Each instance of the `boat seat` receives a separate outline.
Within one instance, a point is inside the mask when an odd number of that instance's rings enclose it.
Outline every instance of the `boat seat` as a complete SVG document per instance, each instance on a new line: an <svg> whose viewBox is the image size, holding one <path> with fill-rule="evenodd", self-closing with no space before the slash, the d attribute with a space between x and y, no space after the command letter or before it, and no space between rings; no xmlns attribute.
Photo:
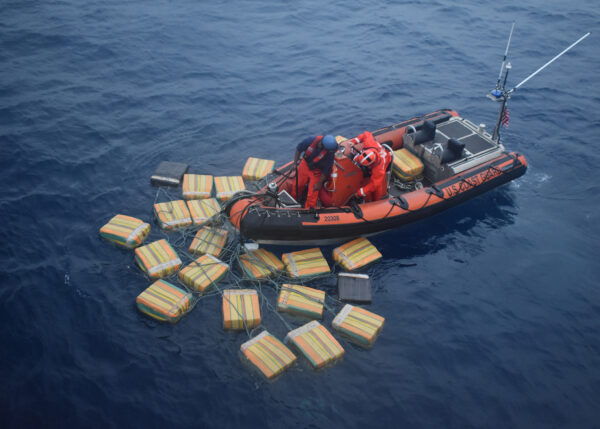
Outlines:
<svg viewBox="0 0 600 429"><path fill-rule="evenodd" d="M422 145L425 143L434 141L436 131L436 124L430 120L425 120L419 130L417 131L415 127L411 126L407 126L405 134L403 136L403 146L413 153L418 156L422 156L424 149Z"/></svg>
<svg viewBox="0 0 600 429"><path fill-rule="evenodd" d="M465 144L453 138L447 140L447 142L441 143L435 143L430 147L423 147L422 159L424 166L424 176L429 180L433 182L437 181L446 174L445 171L451 171L445 167L449 164L464 158L470 154L465 148Z"/></svg>
<svg viewBox="0 0 600 429"><path fill-rule="evenodd" d="M414 140L414 144L416 145L431 141L434 139L436 131L436 125L434 122L426 120L423 124L421 128L416 134Z"/></svg>
<svg viewBox="0 0 600 429"><path fill-rule="evenodd" d="M447 142L446 147L443 151L441 155L441 163L447 163L452 162L461 158L462 158L464 151L465 147L465 143L457 140L453 138L449 138Z"/></svg>

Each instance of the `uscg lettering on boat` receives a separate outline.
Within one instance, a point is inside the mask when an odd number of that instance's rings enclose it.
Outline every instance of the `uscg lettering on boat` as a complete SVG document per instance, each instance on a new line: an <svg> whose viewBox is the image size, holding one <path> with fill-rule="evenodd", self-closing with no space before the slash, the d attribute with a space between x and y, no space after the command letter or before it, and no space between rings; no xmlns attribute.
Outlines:
<svg viewBox="0 0 600 429"><path fill-rule="evenodd" d="M462 181L451 186L446 188L445 191L448 195L448 197L453 197L472 188L475 188L483 183L495 178L503 173L500 170L495 168L491 168L468 178L463 179Z"/></svg>

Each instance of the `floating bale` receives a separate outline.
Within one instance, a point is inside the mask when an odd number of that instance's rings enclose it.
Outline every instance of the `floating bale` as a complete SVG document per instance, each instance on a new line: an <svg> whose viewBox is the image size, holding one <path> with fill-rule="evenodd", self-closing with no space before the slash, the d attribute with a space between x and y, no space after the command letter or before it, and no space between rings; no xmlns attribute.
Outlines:
<svg viewBox="0 0 600 429"><path fill-rule="evenodd" d="M393 164L392 170L394 175L403 181L411 181L420 178L422 175L424 166L418 157L413 154L406 148L403 148L398 150L394 151Z"/></svg>
<svg viewBox="0 0 600 429"><path fill-rule="evenodd" d="M286 267L287 271L291 277L298 278L310 277L330 273L330 268L321 251L318 247L304 250L288 253L282 255L282 260Z"/></svg>
<svg viewBox="0 0 600 429"><path fill-rule="evenodd" d="M321 368L326 365L334 362L342 357L345 352L343 348L327 329L317 321L311 321L301 327L291 331L287 335L284 341L286 344L291 342L298 350L310 363L315 368Z"/></svg>
<svg viewBox="0 0 600 429"><path fill-rule="evenodd" d="M257 326L261 323L261 319L258 295L257 291L252 289L229 289L223 291L223 299L222 303L223 313L223 325L225 329L236 330L242 330L248 328L253 328Z"/></svg>
<svg viewBox="0 0 600 429"><path fill-rule="evenodd" d="M154 186L179 186L183 176L187 171L189 167L187 164L175 162L163 161L159 165L151 177L151 184Z"/></svg>
<svg viewBox="0 0 600 429"><path fill-rule="evenodd" d="M371 303L372 298L371 289L371 284L369 276L365 274L343 273L339 273L338 276L337 286L338 292L338 298L342 301L348 301L358 303Z"/></svg>
<svg viewBox="0 0 600 429"><path fill-rule="evenodd" d="M264 249L260 248L249 252L240 256L240 266L245 274L253 280L260 280L265 279L275 274L284 270L284 265L280 259L271 252Z"/></svg>
<svg viewBox="0 0 600 429"><path fill-rule="evenodd" d="M198 230L189 248L189 252L195 254L208 254L219 257L227 242L228 232L227 230L219 228L204 227Z"/></svg>
<svg viewBox="0 0 600 429"><path fill-rule="evenodd" d="M333 250L333 257L337 264L343 268L350 271L360 269L381 259L382 255L372 243L367 238L362 237L351 241L343 245L338 247Z"/></svg>
<svg viewBox="0 0 600 429"><path fill-rule="evenodd" d="M131 249L141 245L150 232L150 225L137 218L119 214L116 214L108 223L101 227L99 232L101 237L118 245L126 248Z"/></svg>
<svg viewBox="0 0 600 429"><path fill-rule="evenodd" d="M221 207L215 198L204 199L190 200L186 201L187 206L194 226L201 226L211 222L213 218L221 212Z"/></svg>
<svg viewBox="0 0 600 429"><path fill-rule="evenodd" d="M332 325L335 329L355 344L365 347L371 347L384 325L385 318L361 308L346 304L333 320Z"/></svg>
<svg viewBox="0 0 600 429"><path fill-rule="evenodd" d="M192 294L179 288L164 280L158 280L139 295L136 299L136 303L139 310L143 313L157 320L175 323L191 309Z"/></svg>
<svg viewBox="0 0 600 429"><path fill-rule="evenodd" d="M176 252L165 239L162 239L140 247L135 249L135 260L142 270L151 278L156 279L165 277L172 274L178 270L181 265L181 261Z"/></svg>
<svg viewBox="0 0 600 429"><path fill-rule="evenodd" d="M216 190L216 198L221 202L227 201L231 199L235 193L245 190L245 185L242 176L218 176L214 177L214 181Z"/></svg>
<svg viewBox="0 0 600 429"><path fill-rule="evenodd" d="M322 318L325 299L325 292L317 289L298 285L283 284L279 296L277 306L277 310L310 318Z"/></svg>
<svg viewBox="0 0 600 429"><path fill-rule="evenodd" d="M211 197L213 186L213 175L186 174L183 176L182 191L182 197L187 200L205 199Z"/></svg>
<svg viewBox="0 0 600 429"><path fill-rule="evenodd" d="M186 204L183 200L172 201L154 204L154 212L159 225L162 229L169 230L191 226L192 222L191 216Z"/></svg>
<svg viewBox="0 0 600 429"><path fill-rule="evenodd" d="M275 337L265 330L262 333L241 345L241 351L246 360L262 373L268 379L272 379L287 369L296 361L296 357L291 350Z"/></svg>
<svg viewBox="0 0 600 429"><path fill-rule="evenodd" d="M247 161L243 169L242 176L244 180L253 181L259 180L263 178L272 172L274 168L275 162L274 160L268 160L250 157Z"/></svg>
<svg viewBox="0 0 600 429"><path fill-rule="evenodd" d="M203 293L212 285L216 283L226 275L229 269L229 265L221 261L215 257L209 254L207 254L200 257L182 269L178 275L181 282L191 288L198 292Z"/></svg>

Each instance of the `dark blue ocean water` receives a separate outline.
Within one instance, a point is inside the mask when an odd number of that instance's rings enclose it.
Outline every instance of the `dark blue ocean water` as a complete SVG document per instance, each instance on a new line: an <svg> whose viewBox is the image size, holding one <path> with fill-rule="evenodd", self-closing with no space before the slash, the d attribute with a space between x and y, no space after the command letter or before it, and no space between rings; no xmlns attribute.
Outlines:
<svg viewBox="0 0 600 429"><path fill-rule="evenodd" d="M600 9L596 1L533 0L528 2L319 1L39 1L4 1L0 5L0 243L0 427L454 427L600 427L600 263L600 182L597 175L600 164ZM151 217L156 191L148 181L160 160L182 161L209 175L239 175L248 156L276 159L278 165L292 158L295 144L307 135L326 132L350 136L444 107L456 108L465 118L492 126L498 107L484 97L495 84L512 20L517 22L511 45L509 86L517 83L589 30L593 35L518 90L510 102L511 124L502 134L504 145L527 156L530 168L524 177L445 213L372 240L385 259L368 270L374 285L373 311L386 317L385 329L370 351L347 344L344 361L322 371L311 371L302 361L274 383L267 383L241 363L237 353L247 334L222 331L219 298L204 299L175 326L155 324L136 312L135 297L150 284L135 265L132 254L101 241L97 230L117 212L152 221L154 238L161 235ZM264 310L264 326L281 339L288 331L277 316Z"/></svg>

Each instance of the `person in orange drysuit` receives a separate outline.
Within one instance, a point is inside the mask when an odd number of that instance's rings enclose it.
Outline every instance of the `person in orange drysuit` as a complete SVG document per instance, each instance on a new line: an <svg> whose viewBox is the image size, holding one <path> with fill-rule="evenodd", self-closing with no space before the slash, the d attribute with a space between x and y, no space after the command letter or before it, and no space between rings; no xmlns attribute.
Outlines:
<svg viewBox="0 0 600 429"><path fill-rule="evenodd" d="M354 157L354 162L361 166L369 169L370 173L370 178L368 183L357 190L355 196L363 199L367 202L381 200L387 193L387 182L386 173L388 166L391 161L391 157L383 147L375 140L370 132L366 131L354 139L355 143L363 142L363 148L361 152Z"/></svg>
<svg viewBox="0 0 600 429"><path fill-rule="evenodd" d="M332 135L308 137L297 145L294 162L298 167L297 171L298 181L292 192L293 196L297 199L301 196L304 189L308 184L308 191L304 208L316 208L319 192L324 182L328 179L332 169L336 150L338 146L335 138ZM302 153L304 153L304 155L298 166L298 162Z"/></svg>

